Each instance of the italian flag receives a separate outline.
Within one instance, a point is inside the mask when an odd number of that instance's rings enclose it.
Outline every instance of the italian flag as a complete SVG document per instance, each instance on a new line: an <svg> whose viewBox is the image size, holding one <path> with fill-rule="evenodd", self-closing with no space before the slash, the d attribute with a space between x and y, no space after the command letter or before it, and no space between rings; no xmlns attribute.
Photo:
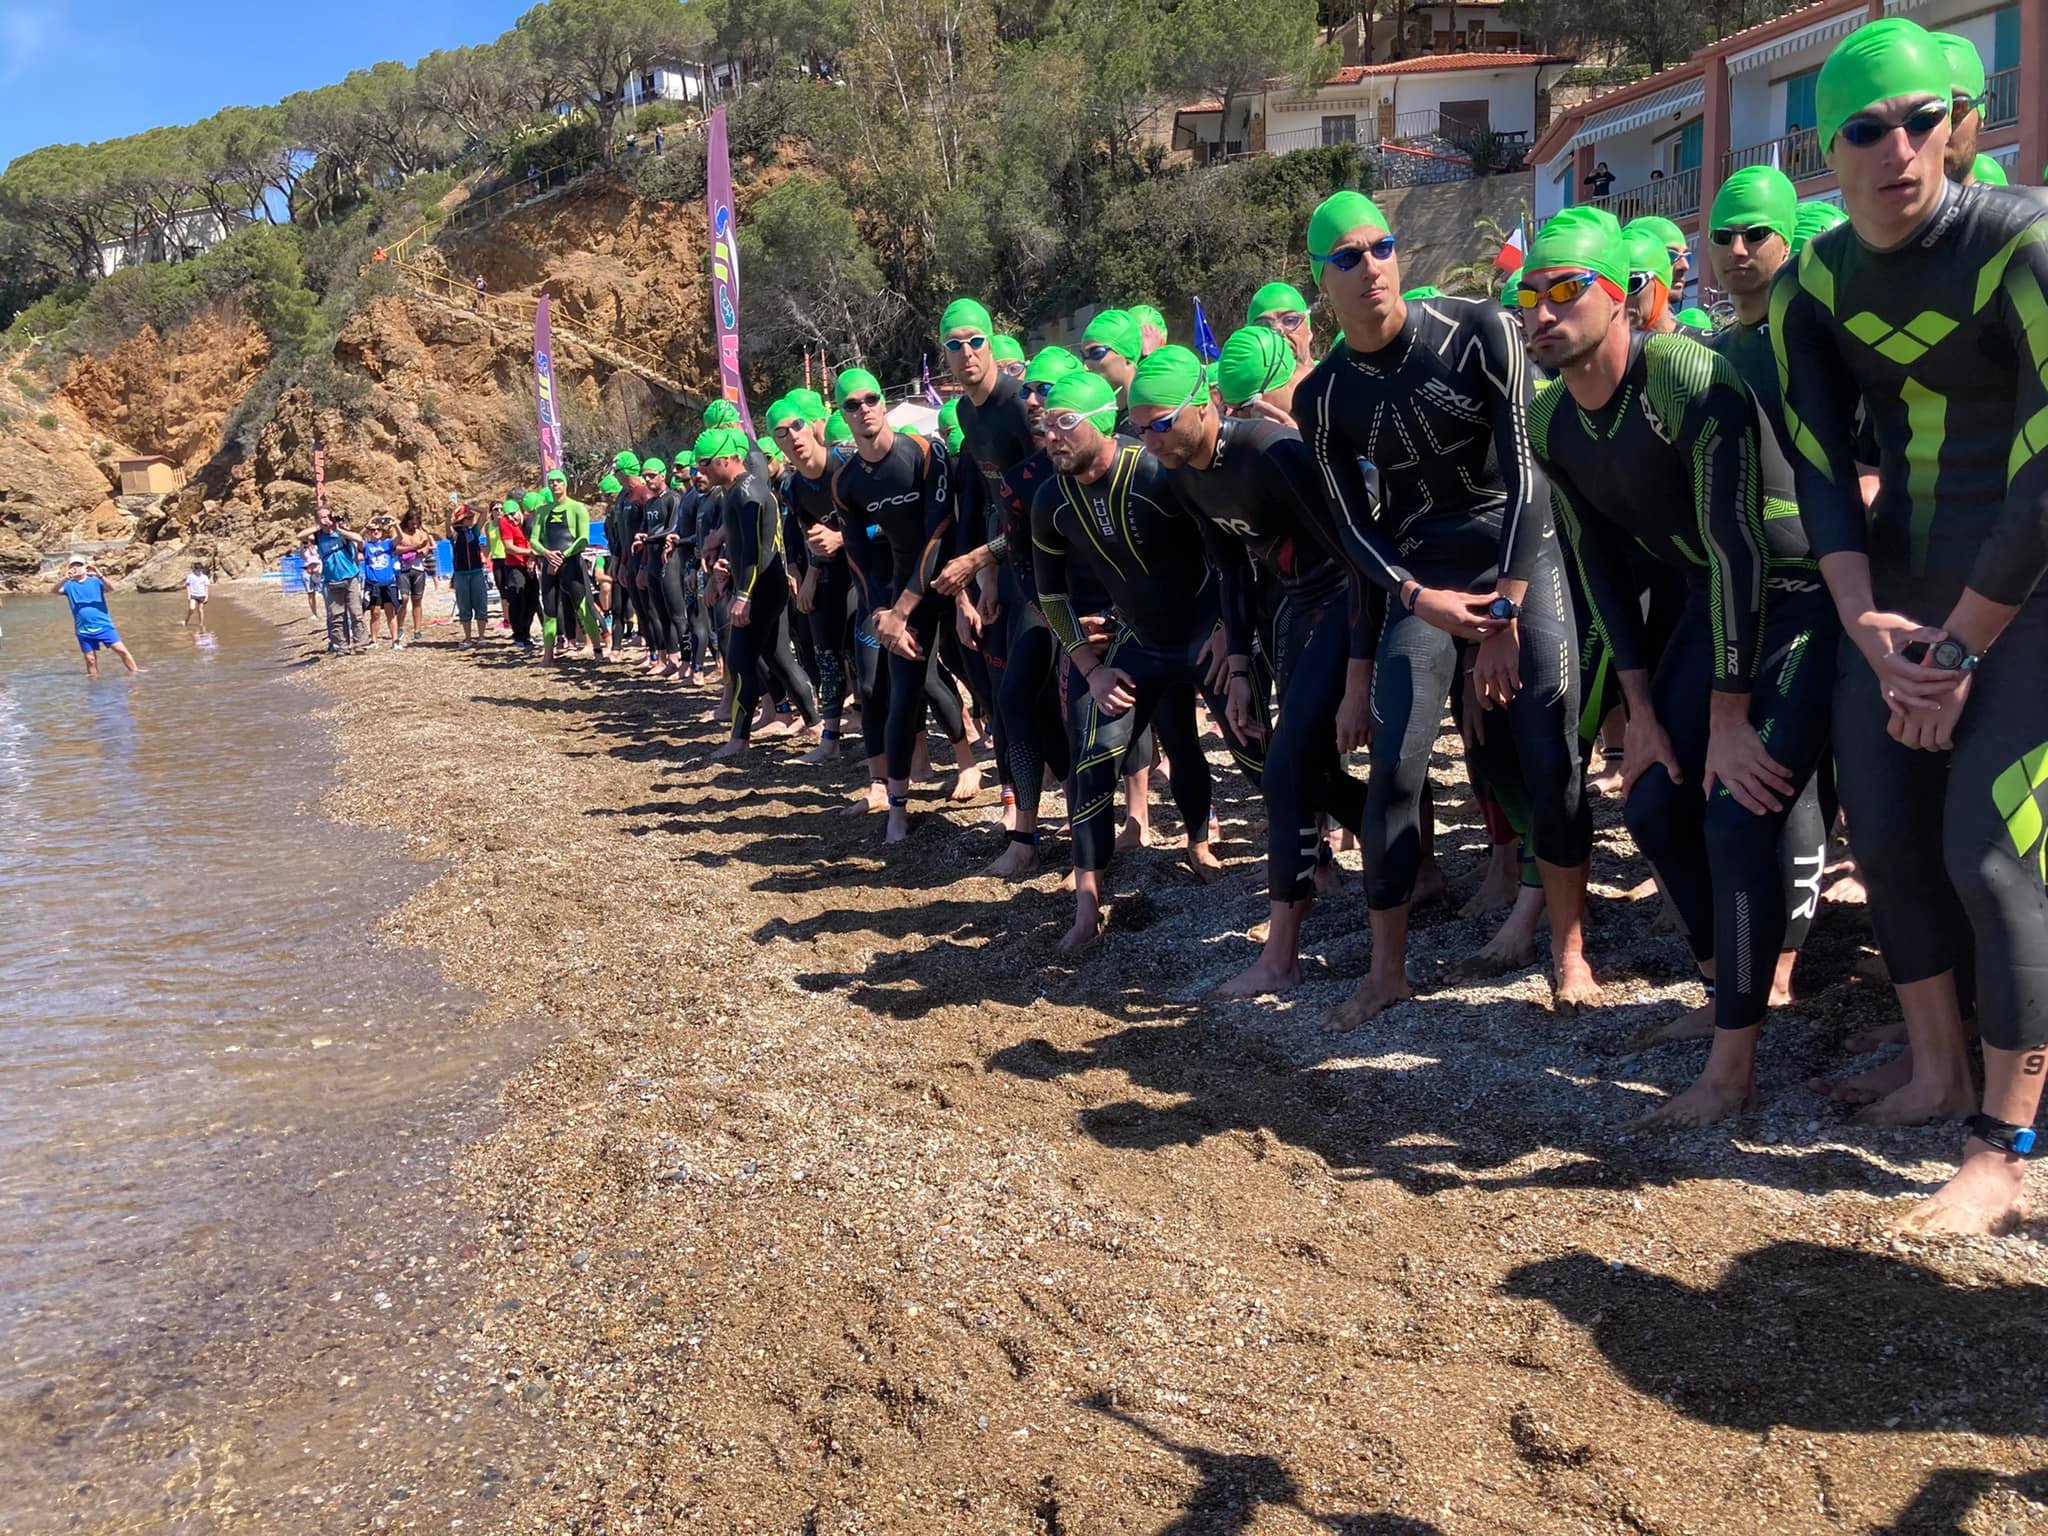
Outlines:
<svg viewBox="0 0 2048 1536"><path fill-rule="evenodd" d="M1527 247L1527 236L1523 223L1519 222L1516 229L1503 244L1493 263L1496 268L1509 273L1519 271L1524 264Z"/></svg>

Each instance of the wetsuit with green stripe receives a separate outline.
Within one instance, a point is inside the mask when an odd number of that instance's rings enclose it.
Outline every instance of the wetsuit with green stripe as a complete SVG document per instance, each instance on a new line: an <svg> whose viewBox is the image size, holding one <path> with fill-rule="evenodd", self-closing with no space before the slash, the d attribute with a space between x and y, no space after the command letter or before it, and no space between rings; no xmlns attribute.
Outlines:
<svg viewBox="0 0 2048 1536"><path fill-rule="evenodd" d="M541 613L545 638L568 640L580 625L594 642L603 634L591 598L590 582L581 557L589 542L589 514L586 504L566 498L552 502L535 513L530 539L536 549L561 555L560 567L550 572L545 561L539 562Z"/></svg>
<svg viewBox="0 0 2048 1536"><path fill-rule="evenodd" d="M1825 752L1836 626L1824 592L1805 566L1773 561L1766 534L1759 423L1750 393L1730 361L1686 337L1637 333L1630 338L1627 368L1611 398L1594 410L1578 405L1561 379L1541 386L1529 411L1532 443L1548 474L1559 525L1577 560L1593 619L1619 672L1651 672L1642 609L1626 555L1629 542L1686 578L1685 609L1648 682L1652 706L1672 745L1683 783L1655 765L1637 779L1624 810L1628 828L1663 880L1699 960L1716 962L1715 1020L1718 1027L1745 1028L1761 1020L1788 919L1778 850L1789 805L1769 815L1752 814L1723 787L1703 798L1712 691L1747 694L1750 721L1800 793Z"/></svg>
<svg viewBox="0 0 2048 1536"><path fill-rule="evenodd" d="M1055 636L1084 677L1099 664L1113 665L1130 677L1136 702L1124 714L1105 718L1082 680L1069 681L1068 705L1076 758L1070 804L1076 868L1097 871L1109 867L1115 841L1114 790L1128 750L1150 724L1169 759L1170 789L1192 842L1206 841L1212 793L1209 769L1195 728L1194 701L1200 691L1240 767L1256 786L1263 761L1262 746L1239 738L1226 723L1223 690L1209 688L1202 649L1223 625L1219 580L1208 558L1245 560L1244 549L1211 542L1204 522L1180 506L1158 461L1129 438L1117 438L1109 469L1092 482L1056 473L1038 491L1032 509L1033 557L1040 607ZM1100 664L1082 633L1072 598L1071 564L1087 565L1109 593L1117 621L1114 637Z"/></svg>
<svg viewBox="0 0 2048 1536"><path fill-rule="evenodd" d="M1902 985L1973 966L1985 1043L2010 1050L2048 1044L2048 632L2048 209L2011 189L1949 186L1925 225L1896 249L1873 250L1847 224L1813 239L1774 279L1770 313L1803 520L1817 557L1866 554L1877 608L1940 627L1965 591L2018 611L1975 669L1948 752L1910 750L1891 738L1876 676L1855 646L1842 646L1834 728L1841 797L1891 980ZM1867 408L1880 486L1866 513L1856 477L1856 408Z"/></svg>

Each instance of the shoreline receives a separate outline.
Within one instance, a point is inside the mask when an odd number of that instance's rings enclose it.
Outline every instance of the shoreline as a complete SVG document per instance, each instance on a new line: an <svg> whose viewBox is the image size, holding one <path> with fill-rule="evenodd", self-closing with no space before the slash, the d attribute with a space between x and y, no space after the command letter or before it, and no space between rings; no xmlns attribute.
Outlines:
<svg viewBox="0 0 2048 1536"><path fill-rule="evenodd" d="M954 812L922 786L912 841L892 857L839 797L865 775L802 769L772 740L734 767L704 768L707 693L435 642L307 670L334 697L338 776L327 814L395 829L444 872L385 920L388 934L437 949L451 981L486 992L485 1023L539 1011L554 1038L501 1092L502 1122L458 1158L454 1186L478 1219L464 1355L476 1392L554 1449L465 1526L1012 1532L1355 1529L1442 1533L1571 1526L1773 1532L2039 1520L2048 1410L2034 1324L2048 1287L2043 1234L1942 1245L1893 1239L1884 1220L1946 1175L1959 1132L1856 1128L1801 1084L1847 1065L1835 1042L1892 1012L1887 991L1854 976L1861 913L1826 909L1801 964L1797 1004L1765 1031L1761 1113L1697 1133L1623 1134L1646 1090L1688 1082L1703 1046L1622 1053L1634 1029L1698 998L1679 944L1624 901L1598 903L1588 942L1609 1006L1575 1020L1550 1016L1541 966L1492 983L1444 984L1439 967L1490 936L1492 920L1420 915L1413 968L1421 1001L1334 1040L1314 1022L1362 970L1366 938L1357 886L1310 919L1304 988L1282 1004L1203 1004L1201 994L1251 955L1241 927L1264 914L1259 808L1227 768L1216 775L1226 881L1198 889L1162 845L1119 861L1109 937L1076 965L1051 959L1072 907L1058 889L1065 840L1048 838L1050 870L1020 890L974 876L999 848L990 803ZM1440 848L1454 884L1472 867L1479 834L1462 793L1439 774ZM1626 889L1639 867L1603 801L1594 882ZM1162 792L1154 829L1178 830Z"/></svg>

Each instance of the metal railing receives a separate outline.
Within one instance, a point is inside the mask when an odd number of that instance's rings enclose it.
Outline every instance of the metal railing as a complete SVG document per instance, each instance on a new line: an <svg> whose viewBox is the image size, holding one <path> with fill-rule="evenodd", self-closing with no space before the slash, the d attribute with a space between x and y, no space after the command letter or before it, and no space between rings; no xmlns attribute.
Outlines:
<svg viewBox="0 0 2048 1536"><path fill-rule="evenodd" d="M1589 199L1586 205L1608 209L1623 223L1647 215L1656 215L1674 219L1698 212L1700 205L1700 168L1692 167L1601 198Z"/></svg>
<svg viewBox="0 0 2048 1536"><path fill-rule="evenodd" d="M1827 168L1819 145L1817 131L1812 128L1798 128L1772 139L1726 152L1723 157L1723 178L1737 170L1750 166L1775 164L1786 176L1795 182L1826 173Z"/></svg>
<svg viewBox="0 0 2048 1536"><path fill-rule="evenodd" d="M2005 126L2017 122L2019 115L2019 68L2015 67L1988 75L1983 108L1983 126L1989 128Z"/></svg>

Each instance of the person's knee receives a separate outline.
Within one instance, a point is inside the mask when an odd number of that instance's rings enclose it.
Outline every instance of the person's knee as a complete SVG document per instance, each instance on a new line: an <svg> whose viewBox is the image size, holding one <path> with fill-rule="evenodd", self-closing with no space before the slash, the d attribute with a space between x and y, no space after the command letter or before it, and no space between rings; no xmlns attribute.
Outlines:
<svg viewBox="0 0 2048 1536"><path fill-rule="evenodd" d="M1623 818L1627 830L1643 855L1654 863L1660 854L1676 846L1681 825L1697 819L1686 815L1678 797L1682 794L1699 795L1696 787L1675 785L1661 766L1652 766L1633 786L1624 805Z"/></svg>

